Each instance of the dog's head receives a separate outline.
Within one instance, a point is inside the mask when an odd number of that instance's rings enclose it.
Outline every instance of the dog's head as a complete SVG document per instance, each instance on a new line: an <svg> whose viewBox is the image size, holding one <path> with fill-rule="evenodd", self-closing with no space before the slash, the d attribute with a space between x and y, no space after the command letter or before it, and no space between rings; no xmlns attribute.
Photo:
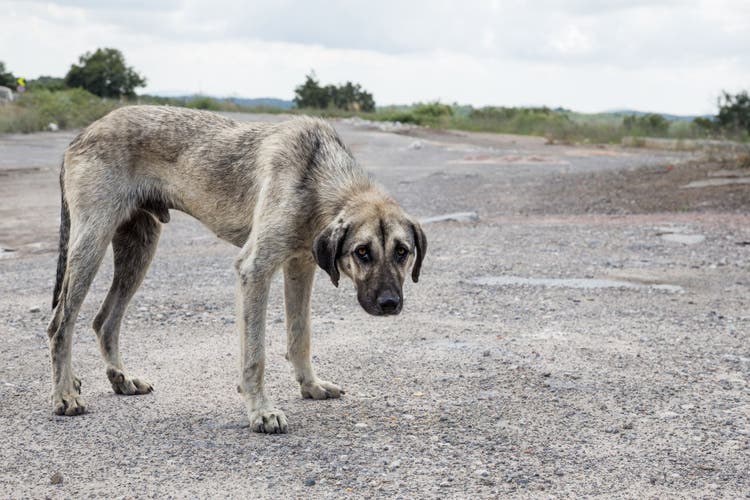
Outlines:
<svg viewBox="0 0 750 500"><path fill-rule="evenodd" d="M403 282L410 267L413 282L417 282L427 247L426 237L419 223L407 216L392 199L380 197L365 197L344 209L336 219L315 238L313 252L318 265L328 273L333 283L337 287L341 273L351 278L357 290L358 302L371 315L394 315L400 313L403 303Z"/></svg>

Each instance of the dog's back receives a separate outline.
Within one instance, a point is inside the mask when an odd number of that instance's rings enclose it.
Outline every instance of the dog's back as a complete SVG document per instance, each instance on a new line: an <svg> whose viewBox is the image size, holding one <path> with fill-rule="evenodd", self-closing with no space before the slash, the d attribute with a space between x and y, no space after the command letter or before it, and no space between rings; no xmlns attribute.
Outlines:
<svg viewBox="0 0 750 500"><path fill-rule="evenodd" d="M293 196L303 196L310 191L325 193L325 184L364 181L368 175L355 162L331 125L320 119L299 116L280 123L239 122L212 112L165 106L131 106L117 109L83 130L66 150L62 178L64 194L72 210L115 202L123 205L123 214L144 208L166 223L171 207L195 216L220 237L240 246L246 239L259 191L268 179L283 177L282 185L298 187Z"/></svg>

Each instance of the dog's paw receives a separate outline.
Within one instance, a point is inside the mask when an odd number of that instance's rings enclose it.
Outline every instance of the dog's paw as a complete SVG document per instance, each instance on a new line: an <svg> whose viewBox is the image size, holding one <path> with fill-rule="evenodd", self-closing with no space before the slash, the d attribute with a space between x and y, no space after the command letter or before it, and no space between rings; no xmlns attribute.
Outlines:
<svg viewBox="0 0 750 500"><path fill-rule="evenodd" d="M107 368L107 375L110 382L115 393L123 395L137 395L146 394L152 392L153 388L151 384L143 380L135 378L129 377L120 370L115 368Z"/></svg>
<svg viewBox="0 0 750 500"><path fill-rule="evenodd" d="M320 400L325 399L338 398L346 392L335 384L317 379L310 382L305 382L301 384L301 393L303 398Z"/></svg>
<svg viewBox="0 0 750 500"><path fill-rule="evenodd" d="M86 405L85 400L81 397L79 392L76 390L74 391L57 391L53 394L52 399L53 412L57 415L73 416L80 415L86 412ZM80 382L78 382L77 386L80 387Z"/></svg>
<svg viewBox="0 0 750 500"><path fill-rule="evenodd" d="M287 433L288 426L286 417L281 410L266 407L251 411L250 410L248 415L251 427L254 432L272 434L278 434Z"/></svg>

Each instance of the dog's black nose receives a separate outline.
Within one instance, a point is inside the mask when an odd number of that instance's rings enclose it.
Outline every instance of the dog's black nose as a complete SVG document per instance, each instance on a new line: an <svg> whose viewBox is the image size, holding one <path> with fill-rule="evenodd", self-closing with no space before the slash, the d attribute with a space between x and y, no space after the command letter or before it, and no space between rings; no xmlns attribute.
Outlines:
<svg viewBox="0 0 750 500"><path fill-rule="evenodd" d="M381 310L385 314L391 314L397 312L400 305L400 298L394 294L390 293L385 293L378 297L378 304Z"/></svg>

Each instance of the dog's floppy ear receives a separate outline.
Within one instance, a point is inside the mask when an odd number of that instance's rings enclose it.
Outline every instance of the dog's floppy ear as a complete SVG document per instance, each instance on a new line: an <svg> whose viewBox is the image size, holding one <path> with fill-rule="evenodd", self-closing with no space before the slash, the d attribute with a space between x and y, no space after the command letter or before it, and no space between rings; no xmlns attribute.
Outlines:
<svg viewBox="0 0 750 500"><path fill-rule="evenodd" d="M313 247L313 253L316 261L319 266L328 273L334 285L338 287L340 275L336 261L341 255L342 247L350 226L339 223L333 223L321 232L315 239Z"/></svg>
<svg viewBox="0 0 750 500"><path fill-rule="evenodd" d="M419 223L417 222L411 222L411 226L416 248L416 259L412 271L412 279L414 283L418 282L419 277L422 264L427 248L427 242L426 237Z"/></svg>

